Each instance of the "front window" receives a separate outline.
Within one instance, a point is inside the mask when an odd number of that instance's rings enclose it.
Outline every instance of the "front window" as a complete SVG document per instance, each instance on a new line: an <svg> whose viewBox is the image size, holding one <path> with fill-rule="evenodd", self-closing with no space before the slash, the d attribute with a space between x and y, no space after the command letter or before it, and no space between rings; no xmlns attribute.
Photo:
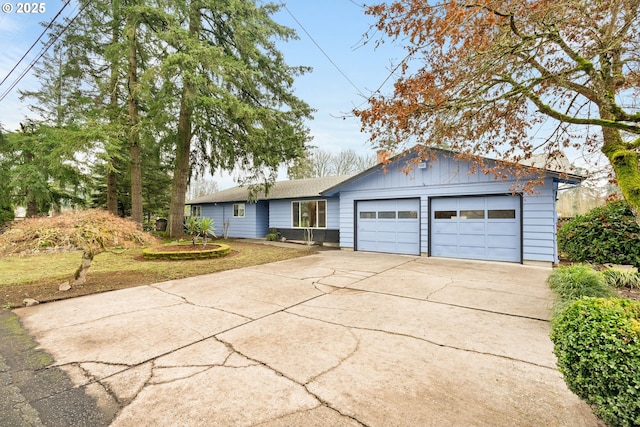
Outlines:
<svg viewBox="0 0 640 427"><path fill-rule="evenodd" d="M202 216L201 215L201 206L199 205L194 205L196 206L191 206L191 216L198 217Z"/></svg>
<svg viewBox="0 0 640 427"><path fill-rule="evenodd" d="M313 201L296 201L292 202L292 219L293 227L298 228L326 228L327 206L326 200L315 200Z"/></svg>
<svg viewBox="0 0 640 427"><path fill-rule="evenodd" d="M243 203L236 203L238 204L233 204L233 217L245 218L245 204Z"/></svg>

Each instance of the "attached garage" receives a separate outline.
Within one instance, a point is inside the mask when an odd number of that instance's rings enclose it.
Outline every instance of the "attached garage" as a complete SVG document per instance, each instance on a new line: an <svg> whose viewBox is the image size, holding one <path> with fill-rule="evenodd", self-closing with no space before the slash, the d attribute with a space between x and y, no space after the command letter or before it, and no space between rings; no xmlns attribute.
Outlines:
<svg viewBox="0 0 640 427"><path fill-rule="evenodd" d="M524 187L527 183L527 166L517 168L518 173L511 176L507 170L497 179L493 173L485 173L473 162L450 151L433 148L424 153L420 146L417 150L407 150L322 192L321 197L339 197L340 247L344 249L443 257L527 263L557 263L558 259L556 240L557 216L555 209L557 195L561 184L575 185L583 180L580 176L555 170L531 169L530 178L536 180L534 193L528 193ZM486 158L488 166L494 161Z"/></svg>
<svg viewBox="0 0 640 427"><path fill-rule="evenodd" d="M498 195L492 196L445 197L430 199L430 226L429 253L433 256L485 260L522 262L522 198L518 195Z"/></svg>
<svg viewBox="0 0 640 427"><path fill-rule="evenodd" d="M374 200L356 201L356 250L378 252L419 255L420 251L420 199L409 199Z"/></svg>

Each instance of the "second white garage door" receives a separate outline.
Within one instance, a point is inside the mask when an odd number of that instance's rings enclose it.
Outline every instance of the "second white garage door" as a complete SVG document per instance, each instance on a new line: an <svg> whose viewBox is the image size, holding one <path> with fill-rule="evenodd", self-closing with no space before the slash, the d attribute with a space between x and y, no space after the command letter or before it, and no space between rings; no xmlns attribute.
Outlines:
<svg viewBox="0 0 640 427"><path fill-rule="evenodd" d="M419 199L394 199L387 200L358 201L356 205L357 243L356 250L366 251L420 255L420 238Z"/></svg>
<svg viewBox="0 0 640 427"><path fill-rule="evenodd" d="M479 197L448 197L431 199L430 207L430 255L435 256L487 260L520 262L522 258L521 253L521 196L487 196Z"/></svg>

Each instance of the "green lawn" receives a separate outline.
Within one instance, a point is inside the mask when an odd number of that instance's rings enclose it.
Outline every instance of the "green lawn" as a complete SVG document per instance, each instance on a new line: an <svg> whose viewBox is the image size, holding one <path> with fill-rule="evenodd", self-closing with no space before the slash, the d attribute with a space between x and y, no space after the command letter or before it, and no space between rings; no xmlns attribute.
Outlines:
<svg viewBox="0 0 640 427"><path fill-rule="evenodd" d="M314 252L303 246L299 248L281 247L257 243L251 243L240 240L219 240L219 242L230 245L233 252L228 257L205 260L175 261L142 261L142 249L130 249L119 254L103 253L96 256L88 273L87 285L65 293L58 291L58 285L71 277L81 262L82 252L76 252L5 256L0 259L0 308L16 307L22 305L22 300L27 297L45 301L154 283L278 261L307 255Z"/></svg>

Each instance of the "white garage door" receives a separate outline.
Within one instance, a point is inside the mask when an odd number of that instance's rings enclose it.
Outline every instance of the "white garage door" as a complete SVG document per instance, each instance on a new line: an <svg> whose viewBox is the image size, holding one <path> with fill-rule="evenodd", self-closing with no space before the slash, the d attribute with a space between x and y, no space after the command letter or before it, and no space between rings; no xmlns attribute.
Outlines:
<svg viewBox="0 0 640 427"><path fill-rule="evenodd" d="M521 198L517 196L487 196L481 197L431 198L430 219L431 224L430 241L430 255L437 256L459 258L521 262Z"/></svg>
<svg viewBox="0 0 640 427"><path fill-rule="evenodd" d="M356 223L357 237L356 250L391 253L420 255L420 240L419 199L394 199L392 200L358 201L356 205Z"/></svg>

